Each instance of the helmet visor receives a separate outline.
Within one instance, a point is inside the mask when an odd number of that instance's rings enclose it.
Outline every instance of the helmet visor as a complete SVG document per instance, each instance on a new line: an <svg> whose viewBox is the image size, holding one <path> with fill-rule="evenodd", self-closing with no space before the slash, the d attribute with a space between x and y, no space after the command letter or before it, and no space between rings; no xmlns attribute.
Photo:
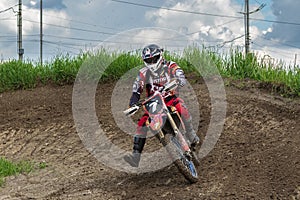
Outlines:
<svg viewBox="0 0 300 200"><path fill-rule="evenodd" d="M158 61L160 57L160 55L156 55L156 56L149 58L144 59L144 62L148 64L156 64Z"/></svg>

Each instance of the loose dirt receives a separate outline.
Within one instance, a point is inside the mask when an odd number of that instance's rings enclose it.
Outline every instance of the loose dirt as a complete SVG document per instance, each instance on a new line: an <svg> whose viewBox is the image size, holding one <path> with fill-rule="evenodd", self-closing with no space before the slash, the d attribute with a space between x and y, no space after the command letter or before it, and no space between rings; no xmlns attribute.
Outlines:
<svg viewBox="0 0 300 200"><path fill-rule="evenodd" d="M138 174L133 174L115 170L101 163L86 149L77 133L72 114L72 85L60 86L47 85L30 90L22 90L4 93L0 94L0 155L14 161L29 160L38 163L46 163L47 167L43 169L37 169L30 173L6 178L4 186L0 188L0 199L98 199L102 200L113 199L300 199L300 100L284 98L266 91L243 84L242 89L234 85L227 84L226 88L227 104L227 114L223 132L213 150L201 160L201 164L198 168L200 179L196 184L189 184L173 165L169 166L157 171ZM112 142L121 148L130 151L132 147L132 137L124 133L116 126L111 113L111 96L115 83L111 82L99 85L96 96L96 108L100 122ZM209 95L205 84L201 81L195 81L192 85L199 101L199 110L201 118L198 134L203 140L209 123L211 107ZM156 141L149 140L145 147L146 151L154 148L158 145Z"/></svg>

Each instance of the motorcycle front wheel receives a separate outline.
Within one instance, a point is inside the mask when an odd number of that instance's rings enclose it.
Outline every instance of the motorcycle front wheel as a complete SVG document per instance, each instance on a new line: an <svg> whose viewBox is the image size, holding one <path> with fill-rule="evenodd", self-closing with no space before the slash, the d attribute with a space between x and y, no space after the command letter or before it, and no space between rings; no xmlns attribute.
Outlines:
<svg viewBox="0 0 300 200"><path fill-rule="evenodd" d="M171 135L170 143L171 141L171 145L167 145L170 144L166 141L168 141L166 137L161 140L161 143L166 147L172 158L173 159L175 160L174 163L178 169L179 171L185 178L187 180L191 183L193 183L197 182L199 178L198 175L196 168L191 158L184 154L184 153L181 149L179 142L176 137L172 136Z"/></svg>

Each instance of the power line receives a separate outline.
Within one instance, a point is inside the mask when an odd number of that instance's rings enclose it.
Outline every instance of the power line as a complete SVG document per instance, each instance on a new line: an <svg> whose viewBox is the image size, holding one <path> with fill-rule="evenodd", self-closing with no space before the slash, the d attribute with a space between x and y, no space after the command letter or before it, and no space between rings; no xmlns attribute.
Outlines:
<svg viewBox="0 0 300 200"><path fill-rule="evenodd" d="M264 4L256 0L254 1L260 5Z"/></svg>
<svg viewBox="0 0 300 200"><path fill-rule="evenodd" d="M0 18L0 21L11 21L16 20L10 17L7 18Z"/></svg>
<svg viewBox="0 0 300 200"><path fill-rule="evenodd" d="M225 41L220 45L215 45L218 46L221 48L226 44L229 43L233 43L234 41L239 39L245 36L246 35L241 35L237 37L232 39L233 40Z"/></svg>
<svg viewBox="0 0 300 200"><path fill-rule="evenodd" d="M98 33L106 35L110 35L111 36L116 34L117 33L107 32L99 31L95 30L79 28L73 27L69 27L61 25L51 24L47 23L43 23L43 24L56 27L61 28L63 28L73 30L81 31L83 32ZM168 36L167 38L152 38L150 39L155 39L168 40L173 41L173 39ZM34 23L40 23L40 22L32 20L26 19L24 19L22 20ZM127 38L131 38L134 36L130 35L125 35L125 34L123 35L129 37ZM143 38L145 37L139 36L135 36L135 38ZM179 41L187 41L185 40L176 40Z"/></svg>
<svg viewBox="0 0 300 200"><path fill-rule="evenodd" d="M144 43L140 42L136 42L128 41L129 42L123 41L109 41L97 39L91 39L72 37L67 37L54 35L44 34L45 38L49 38L47 37L54 38L70 40L88 42L98 42L110 44L121 44L136 45L140 45ZM67 45L82 46L87 45L87 43L81 43L83 44L75 43L69 43L65 41L57 41L43 40L43 41L47 42L51 42L56 44L59 45L63 44ZM23 42L37 42L40 40L36 39L28 39ZM29 36L36 37L40 35L23 35L25 36ZM4 42L15 42L12 40L7 40L5 41L1 41ZM231 40L230 41L226 41L223 43L230 43L231 41ZM173 47L177 46L179 45L170 45ZM10 38L14 36L6 36ZM209 41L212 42L218 42L216 41ZM239 38L236 38L232 40L235 40ZM180 47L183 47L183 45L180 45ZM169 40L172 41L174 40ZM184 41L186 40L181 40Z"/></svg>
<svg viewBox="0 0 300 200"><path fill-rule="evenodd" d="M64 42L58 41L43 40L43 42L48 43L50 43L58 45L63 45L78 46L84 46L88 44L71 43ZM33 39L31 40L27 40L23 42L34 42L36 43L41 41L37 39Z"/></svg>
<svg viewBox="0 0 300 200"><path fill-rule="evenodd" d="M232 23L240 20L241 19L233 19L235 20L228 21L222 24L219 24L214 26L209 29L209 30L214 29L218 27L224 26L224 25Z"/></svg>
<svg viewBox="0 0 300 200"><path fill-rule="evenodd" d="M45 40L44 41L45 43L54 45L59 46L66 47L64 48L69 48L75 50L80 50L79 48L75 48L76 46L79 47L85 46L87 45L78 44L74 44L66 43L56 42Z"/></svg>
<svg viewBox="0 0 300 200"><path fill-rule="evenodd" d="M208 32L213 29L223 26L227 24L235 22L241 19L233 19L235 20L228 21L221 24L216 25L209 28ZM203 31L196 31L194 32L188 33L183 36L186 36L191 35L202 32ZM174 39L177 38L182 36L176 36L178 37L174 37L171 39Z"/></svg>
<svg viewBox="0 0 300 200"><path fill-rule="evenodd" d="M97 39L89 39L85 38L71 37L60 36L54 35L46 34L43 36L48 37L57 38L61 39L72 40L79 41L96 42L108 43L121 44L143 44L139 42L136 43L131 42L133 41L128 42L124 41L113 41L115 42L105 40ZM171 38L153 38L156 39L160 39L166 41L174 41L174 38L178 38L177 37L173 37ZM178 42L186 42L189 40L176 40ZM214 40L216 41L205 41L208 42L215 43L219 41ZM124 36L131 37L132 37L132 35L126 35ZM228 43L227 41L224 42ZM182 36L177 36L180 37Z"/></svg>
<svg viewBox="0 0 300 200"><path fill-rule="evenodd" d="M1 38L14 38L17 36L7 35L0 35ZM26 34L24 35L23 33L23 36L28 37L35 37L40 35L37 34Z"/></svg>
<svg viewBox="0 0 300 200"><path fill-rule="evenodd" d="M300 23L293 22L283 21L269 20L264 19L252 18L248 18L255 21L267 22L272 23L284 24L287 25L291 25L300 26Z"/></svg>
<svg viewBox="0 0 300 200"><path fill-rule="evenodd" d="M48 37L50 37L62 39L74 40L81 41L97 42L104 42L103 40L95 39L86 39L84 38L70 37L59 36L46 34L43 36Z"/></svg>
<svg viewBox="0 0 300 200"><path fill-rule="evenodd" d="M45 34L44 36L46 37L62 39L78 41L93 42L97 42L113 44L124 44L135 45L139 45L144 44L140 42L136 42L128 41L129 42L123 41L110 41L98 39L79 38L77 37L69 37L53 35ZM221 44L215 45L218 46L223 46L228 43L230 43L244 36L244 35L240 36L239 36L231 40L222 42ZM162 38L162 40L165 40L174 41L173 38L165 39ZM207 41L205 42L215 43L219 41L217 41ZM185 42L187 40L175 40L178 41L183 41ZM61 40L60 42L62 42Z"/></svg>
<svg viewBox="0 0 300 200"><path fill-rule="evenodd" d="M97 33L108 35L113 35L116 33L107 32L92 30L79 28L69 27L61 25L52 24L46 23L42 23L45 25L56 27L69 29L74 30L86 32ZM24 19L22 20L26 21L34 23L40 23L40 22L27 19Z"/></svg>
<svg viewBox="0 0 300 200"><path fill-rule="evenodd" d="M60 46L66 45L69 46L77 47L92 46L98 46L98 44L86 43L74 43L70 42L60 41L43 40L43 42L48 43L54 44ZM141 42L137 42L133 43L134 42L118 41L103 41L103 43L112 44L122 44L135 45L139 45L139 46L144 43ZM186 47L186 45L182 45L170 44L166 46L173 47ZM39 40L37 39L33 39L29 40L26 40L26 42L39 42ZM60 37L58 36L57 36L58 38Z"/></svg>
<svg viewBox="0 0 300 200"><path fill-rule="evenodd" d="M16 5L10 7L6 9L0 11L0 13L3 13L7 11L11 10L15 13L18 12L13 9L13 8L19 5L20 4L16 4Z"/></svg>
<svg viewBox="0 0 300 200"><path fill-rule="evenodd" d="M178 9L175 9L164 7L155 6L151 5L136 3L126 1L118 0L111 0L111 1L120 3L133 5L136 6L152 8L165 10L177 12L193 14L202 15L217 17L230 18L238 19L242 19L242 17L232 16L226 15L214 14L203 12L190 11Z"/></svg>
<svg viewBox="0 0 300 200"><path fill-rule="evenodd" d="M14 40L6 40L4 41L0 40L0 42L10 43L14 43L16 41Z"/></svg>
<svg viewBox="0 0 300 200"><path fill-rule="evenodd" d="M68 46L60 45L61 47L74 50L80 51L81 49L76 48ZM57 45L58 44L52 44L54 43L45 41L45 45L51 46L57 48L58 50ZM70 50L64 50L64 54L66 51L67 53L78 54ZM53 55L54 53L55 52L51 53L47 53L47 52L43 54L49 55ZM37 53L33 53L31 54L40 55ZM50 51L49 49L48 52ZM52 49L51 51L53 51Z"/></svg>
<svg viewBox="0 0 300 200"><path fill-rule="evenodd" d="M88 39L72 37L57 36L51 35L44 35L47 37L59 38L64 39L79 41L93 42L97 42L113 44L121 44L136 45L140 45L143 43L137 42L133 43L135 42L118 41L110 41L94 39ZM61 41L57 41L57 44L60 44ZM82 46L86 45L86 43L84 44L82 44ZM69 45L73 43L68 43Z"/></svg>
<svg viewBox="0 0 300 200"><path fill-rule="evenodd" d="M51 24L47 23L43 23L43 24L56 27L68 29L80 31L86 32L97 33L108 35L115 35L116 33L109 32L97 31L98 30L85 29L73 27L69 27L61 25ZM215 28L237 20L237 19L230 21L223 24L217 25L215 26L210 28L210 29L214 29ZM171 38L170 37L166 38L151 38L154 39L159 39L168 40L172 40L176 37ZM35 23L39 23L39 22L27 19L24 19L22 20L30 22ZM132 37L132 35L127 35L128 37ZM186 35L194 34L195 33L190 33ZM185 40L176 40L179 41L187 41ZM195 32L196 33L200 31ZM135 36L136 38L138 37L136 36ZM143 38L145 37L140 37ZM57 37L59 37L58 35Z"/></svg>
<svg viewBox="0 0 300 200"><path fill-rule="evenodd" d="M239 36L234 38L230 40L225 41L221 43L214 45L207 46L204 48L225 48L225 45L229 43L233 43L234 41L244 37L246 35L241 35Z"/></svg>
<svg viewBox="0 0 300 200"><path fill-rule="evenodd" d="M118 0L110 0L114 2L120 3L137 6L158 9L166 10L171 11L185 13L193 14L210 16L215 17L231 18L238 19L243 19L243 17L232 16L228 15L212 14L213 13L200 12L184 10L179 9L175 9L164 7L155 6L144 4L130 2L126 1ZM289 25L293 25L300 26L300 23L284 21L270 20L254 18L248 18L255 21L259 21L271 23L276 23Z"/></svg>

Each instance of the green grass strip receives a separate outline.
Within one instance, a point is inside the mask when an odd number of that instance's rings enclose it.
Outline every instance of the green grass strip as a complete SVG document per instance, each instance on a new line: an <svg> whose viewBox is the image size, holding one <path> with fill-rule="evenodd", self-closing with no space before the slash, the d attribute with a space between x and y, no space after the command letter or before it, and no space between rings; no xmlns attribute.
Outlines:
<svg viewBox="0 0 300 200"><path fill-rule="evenodd" d="M3 186L4 182L4 178L10 176L22 173L28 173L32 171L34 167L34 164L31 162L27 161L23 161L16 163L14 163L4 158L0 157L0 186Z"/></svg>

